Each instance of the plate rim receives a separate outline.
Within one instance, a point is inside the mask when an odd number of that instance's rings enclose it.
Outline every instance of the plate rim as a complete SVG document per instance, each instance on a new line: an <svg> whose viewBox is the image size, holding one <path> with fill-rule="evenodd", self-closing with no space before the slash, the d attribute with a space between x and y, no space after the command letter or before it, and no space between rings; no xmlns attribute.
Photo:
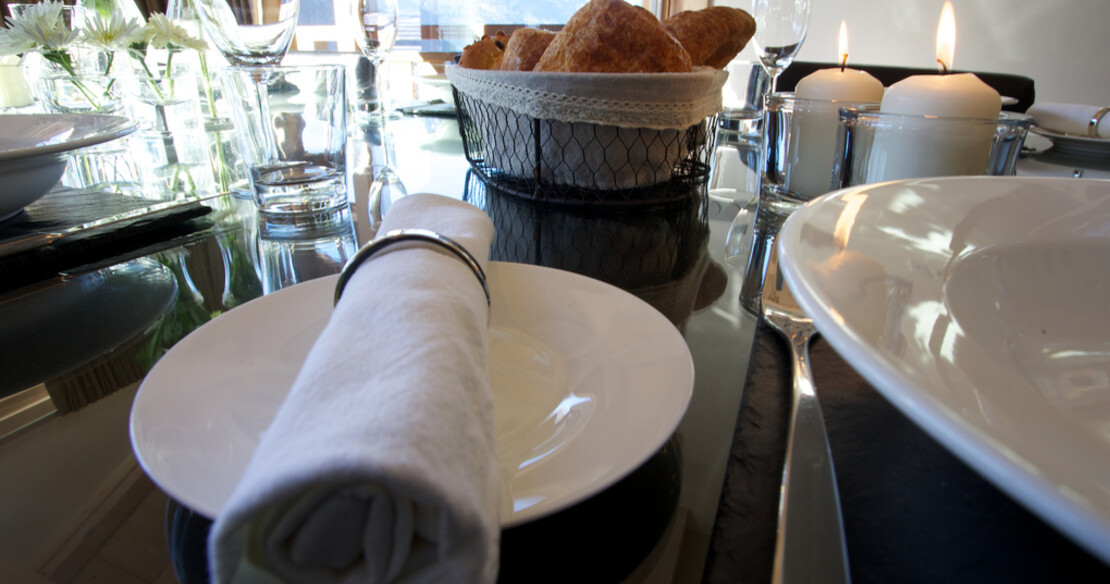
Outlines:
<svg viewBox="0 0 1110 584"><path fill-rule="evenodd" d="M1032 123L1029 130L1050 140L1055 144L1058 140L1065 143L1070 143L1073 147L1080 144L1097 147L1095 149L1105 149L1110 151L1110 138L1103 138L1077 135L1054 131Z"/></svg>
<svg viewBox="0 0 1110 584"><path fill-rule="evenodd" d="M78 138L70 139L60 142L8 149L0 149L0 162L4 162L49 155L53 155L107 142L131 134L137 130L137 122L124 116L105 114L93 114L35 113L33 114L0 114L0 123L6 118L24 117L41 119L69 120L76 126L78 122L84 123L97 119L101 123L111 127L91 132Z"/></svg>
<svg viewBox="0 0 1110 584"><path fill-rule="evenodd" d="M523 263L490 261L486 272L493 278L502 269L544 272L553 277L580 280L597 289L605 289L610 294L618 295L625 302L635 303L640 311L650 308L650 318L655 319L660 332L672 336L673 349L681 349L681 353L675 353L676 358L681 357L681 376L685 381L681 388L677 387L673 389L683 405L670 416L674 421L666 431L659 431L655 441L644 440L638 456L629 458L621 465L623 469L602 481L597 480L550 505L538 504L510 514L502 513L500 523L504 529L542 518L573 506L609 488L634 471L666 444L684 417L692 397L695 379L695 365L684 336L665 316L645 301L625 290L602 281L569 271ZM197 505L194 497L182 494L181 489L166 484L145 458L137 435L139 422L136 418L136 411L141 407L140 400L147 379L164 360L165 356L144 377L137 391L128 417L128 431L131 448L141 468L161 488L184 504L195 506L194 511L207 515L212 514L206 505ZM294 288L311 285L330 291L339 275L334 274L305 281L251 300L243 306L270 298ZM194 330L199 331L217 321L219 316Z"/></svg>
<svg viewBox="0 0 1110 584"><path fill-rule="evenodd" d="M1061 494L1047 477L1040 477L1007 456L1003 456L989 443L992 438L966 418L953 411L930 391L921 389L914 381L895 366L896 358L867 343L829 312L830 307L799 264L781 257L799 254L801 232L815 211L855 193L868 192L924 181L935 185L939 182L1011 181L1016 185L1047 181L1070 188L1078 188L1089 183L1110 185L1107 180L1039 177L936 177L870 184L835 191L812 201L786 219L780 232L780 265L801 306L813 319L822 335L874 388L921 428L959 458L985 476L990 482L1103 561L1110 562L1110 496L1093 502L1086 493L1082 503ZM982 201L998 196L980 191L972 198ZM1093 509L1088 505L1100 502L1104 505Z"/></svg>

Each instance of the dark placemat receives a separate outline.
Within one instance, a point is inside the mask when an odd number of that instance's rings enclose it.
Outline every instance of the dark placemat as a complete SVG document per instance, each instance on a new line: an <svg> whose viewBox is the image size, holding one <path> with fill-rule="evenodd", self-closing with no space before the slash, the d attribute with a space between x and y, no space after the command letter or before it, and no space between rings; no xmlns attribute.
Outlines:
<svg viewBox="0 0 1110 584"><path fill-rule="evenodd" d="M1009 498L926 434L863 380L820 336L810 346L816 386L827 423L841 501L852 580L857 584L876 582L1110 582L1110 569ZM784 341L761 321L757 333L704 578L707 583L771 582L779 490L784 456L791 387L789 351Z"/></svg>
<svg viewBox="0 0 1110 584"><path fill-rule="evenodd" d="M156 202L117 193L60 188L53 191L11 219L0 224L0 291L10 290L54 276L61 272L108 258L125 254L131 250L151 245L159 241L178 237L208 226L206 222L194 220L209 214L211 208L196 201ZM46 245L26 248L22 243L49 241Z"/></svg>
<svg viewBox="0 0 1110 584"><path fill-rule="evenodd" d="M584 501L555 513L517 526L503 529L501 533L498 584L533 584L583 582L608 584L623 582L651 553L663 536L677 508L681 486L681 463L680 440L673 436L663 447L639 467L618 482ZM207 543L212 521L170 499L166 528L173 568L178 580L184 584L209 584Z"/></svg>

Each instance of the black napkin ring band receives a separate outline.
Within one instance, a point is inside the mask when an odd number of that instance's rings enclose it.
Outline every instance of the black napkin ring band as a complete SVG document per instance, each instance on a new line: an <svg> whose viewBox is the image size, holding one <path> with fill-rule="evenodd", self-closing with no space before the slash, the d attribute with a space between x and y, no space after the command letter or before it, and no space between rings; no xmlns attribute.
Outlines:
<svg viewBox="0 0 1110 584"><path fill-rule="evenodd" d="M1088 127L1088 135L1092 138L1098 138L1098 127L1107 113L1110 113L1110 106L1106 107L1103 107L1093 114Z"/></svg>
<svg viewBox="0 0 1110 584"><path fill-rule="evenodd" d="M388 232L364 245L345 265L341 271L336 285L333 303L337 304L347 284L359 266L383 249L392 245L408 241L421 241L431 243L444 248L463 260L475 275L482 287L487 301L487 307L491 304L490 294L485 273L478 261L466 248L451 238L430 230L422 229L401 229Z"/></svg>

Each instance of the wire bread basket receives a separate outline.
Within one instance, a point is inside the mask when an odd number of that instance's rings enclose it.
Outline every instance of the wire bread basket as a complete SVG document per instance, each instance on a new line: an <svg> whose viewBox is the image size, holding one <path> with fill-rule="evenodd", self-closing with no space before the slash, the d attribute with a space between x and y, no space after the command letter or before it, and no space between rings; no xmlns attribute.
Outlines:
<svg viewBox="0 0 1110 584"><path fill-rule="evenodd" d="M728 73L711 69L679 74L615 74L543 73L475 70L457 67L448 67L467 161L484 180L507 194L532 199L573 204L651 203L685 199L693 187L706 183L713 150L715 116L721 105L721 88Z"/></svg>

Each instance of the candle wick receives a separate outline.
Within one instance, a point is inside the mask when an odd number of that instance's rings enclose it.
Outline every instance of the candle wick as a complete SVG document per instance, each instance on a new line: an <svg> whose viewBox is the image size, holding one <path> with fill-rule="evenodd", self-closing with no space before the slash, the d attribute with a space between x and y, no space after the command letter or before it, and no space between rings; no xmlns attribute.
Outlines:
<svg viewBox="0 0 1110 584"><path fill-rule="evenodd" d="M843 73L846 67L846 63L848 56L846 53L842 55L840 71Z"/></svg>
<svg viewBox="0 0 1110 584"><path fill-rule="evenodd" d="M941 69L941 74L948 74L948 68L946 64L945 64L943 60L938 58L937 61L940 65Z"/></svg>

